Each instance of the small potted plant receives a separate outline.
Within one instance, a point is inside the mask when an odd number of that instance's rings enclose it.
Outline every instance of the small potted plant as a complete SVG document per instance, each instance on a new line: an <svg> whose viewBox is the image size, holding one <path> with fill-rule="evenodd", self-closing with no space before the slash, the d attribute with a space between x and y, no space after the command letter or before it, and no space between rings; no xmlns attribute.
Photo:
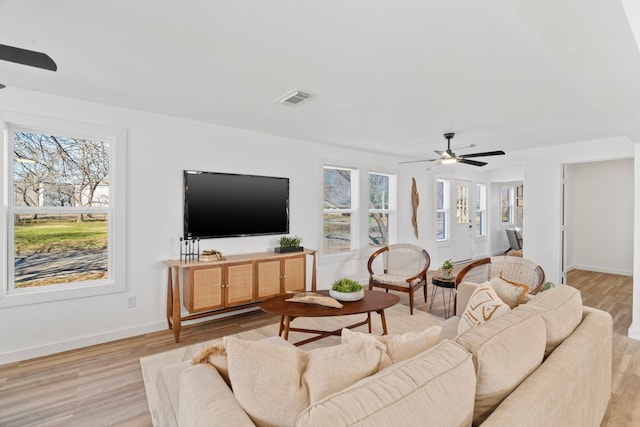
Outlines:
<svg viewBox="0 0 640 427"><path fill-rule="evenodd" d="M442 264L441 269L441 274L443 278L448 279L449 279L453 278L453 270L454 268L453 263L451 259L448 259Z"/></svg>
<svg viewBox="0 0 640 427"><path fill-rule="evenodd" d="M299 236L282 236L279 240L279 247L275 247L275 252L280 253L284 253L302 251L305 249L300 245L301 239Z"/></svg>
<svg viewBox="0 0 640 427"><path fill-rule="evenodd" d="M359 282L351 279L346 278L342 278L334 282L329 292L330 296L335 299L341 301L356 301L362 299L364 296L364 290Z"/></svg>

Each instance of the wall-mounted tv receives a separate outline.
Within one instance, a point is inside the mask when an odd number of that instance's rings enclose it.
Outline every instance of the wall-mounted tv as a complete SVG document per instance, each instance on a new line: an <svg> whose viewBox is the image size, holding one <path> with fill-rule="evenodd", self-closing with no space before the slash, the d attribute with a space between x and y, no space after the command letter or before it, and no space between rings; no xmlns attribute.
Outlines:
<svg viewBox="0 0 640 427"><path fill-rule="evenodd" d="M289 178L184 170L184 238L213 238L260 235L281 234L289 234Z"/></svg>

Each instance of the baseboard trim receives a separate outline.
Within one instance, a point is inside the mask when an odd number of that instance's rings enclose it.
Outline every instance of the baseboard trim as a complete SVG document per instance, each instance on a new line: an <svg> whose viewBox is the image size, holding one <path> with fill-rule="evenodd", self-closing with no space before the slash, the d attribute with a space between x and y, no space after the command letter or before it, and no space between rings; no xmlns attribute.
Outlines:
<svg viewBox="0 0 640 427"><path fill-rule="evenodd" d="M636 340L640 340L640 327L636 326L635 326L632 324L629 328L628 333L628 337Z"/></svg>
<svg viewBox="0 0 640 427"><path fill-rule="evenodd" d="M110 342L122 339L131 338L140 335L162 331L167 331L167 333L173 335L169 330L166 321L160 321L137 326L130 328L109 331L99 334L75 338L68 340L18 350L4 353L0 353L0 365L13 363L62 352ZM181 325L186 326L190 325L240 314L260 309L257 307L251 307L235 311L218 314L188 321L183 321Z"/></svg>
<svg viewBox="0 0 640 427"><path fill-rule="evenodd" d="M5 353L0 353L0 365L8 364L62 352L104 343L135 336L159 331L167 328L167 324L165 320L164 322L151 323L130 328L111 331L101 334L81 337L69 340L19 350Z"/></svg>
<svg viewBox="0 0 640 427"><path fill-rule="evenodd" d="M615 269L590 265L572 265L567 267L566 271L568 272L574 269L602 273L619 275L628 276L633 276L633 271L631 270Z"/></svg>

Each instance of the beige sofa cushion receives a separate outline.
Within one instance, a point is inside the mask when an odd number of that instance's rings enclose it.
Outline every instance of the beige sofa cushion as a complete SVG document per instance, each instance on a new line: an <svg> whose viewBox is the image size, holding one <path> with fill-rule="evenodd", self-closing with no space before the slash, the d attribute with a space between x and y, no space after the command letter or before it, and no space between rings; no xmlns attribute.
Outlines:
<svg viewBox="0 0 640 427"><path fill-rule="evenodd" d="M469 329L455 340L473 355L476 368L477 380L474 415L474 424L480 424L500 403L509 394L540 365L543 359L546 340L545 322L540 315L530 310L524 310L519 307L498 318L477 327Z"/></svg>
<svg viewBox="0 0 640 427"><path fill-rule="evenodd" d="M510 311L510 307L501 300L489 282L487 281L477 287L471 296L458 324L458 335L469 329L480 325L507 313Z"/></svg>
<svg viewBox="0 0 640 427"><path fill-rule="evenodd" d="M350 329L344 328L341 333L341 339L343 344L366 342L376 345L381 345L381 347L386 352L379 368L380 370L394 363L407 359L436 345L440 340L441 327L436 325L421 331L412 331L402 334L393 334L380 336L366 333L350 331Z"/></svg>
<svg viewBox="0 0 640 427"><path fill-rule="evenodd" d="M582 320L583 310L581 295L579 290L569 286L564 285L541 292L533 297L528 303L523 306L533 310L541 314L545 322L547 336L546 341L545 355L547 356L563 341L575 330Z"/></svg>
<svg viewBox="0 0 640 427"><path fill-rule="evenodd" d="M346 387L376 372L385 352L381 349L369 343L348 344L314 349L308 352L267 342L249 341L230 336L223 339L228 357L229 376L235 397L257 426L287 426L293 424L298 414L310 404Z"/></svg>
<svg viewBox="0 0 640 427"><path fill-rule="evenodd" d="M473 412L475 385L475 374L470 354L453 342L447 340L430 349L411 358L392 365L372 376L364 379L344 390L327 397L305 409L298 417L298 426L329 426L334 427L350 425L375 426L470 426Z"/></svg>

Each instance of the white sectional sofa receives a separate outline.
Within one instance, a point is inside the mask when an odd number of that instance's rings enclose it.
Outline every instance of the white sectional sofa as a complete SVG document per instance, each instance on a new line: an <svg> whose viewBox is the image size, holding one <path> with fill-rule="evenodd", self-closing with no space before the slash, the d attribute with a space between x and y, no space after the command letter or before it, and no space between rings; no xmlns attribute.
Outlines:
<svg viewBox="0 0 640 427"><path fill-rule="evenodd" d="M388 367L310 405L286 424L301 426L334 426L349 425L370 426L409 425L468 426L599 426L608 404L611 388L612 356L612 319L608 313L583 306L578 290L563 286L542 293L504 315L457 336L457 328L461 314L477 285L463 282L458 289L458 314L442 323L442 341L436 346ZM162 368L158 374L157 384L161 410L155 416L155 422L162 426L253 426L255 421L247 414L215 367L207 363L192 365L189 361Z"/></svg>

